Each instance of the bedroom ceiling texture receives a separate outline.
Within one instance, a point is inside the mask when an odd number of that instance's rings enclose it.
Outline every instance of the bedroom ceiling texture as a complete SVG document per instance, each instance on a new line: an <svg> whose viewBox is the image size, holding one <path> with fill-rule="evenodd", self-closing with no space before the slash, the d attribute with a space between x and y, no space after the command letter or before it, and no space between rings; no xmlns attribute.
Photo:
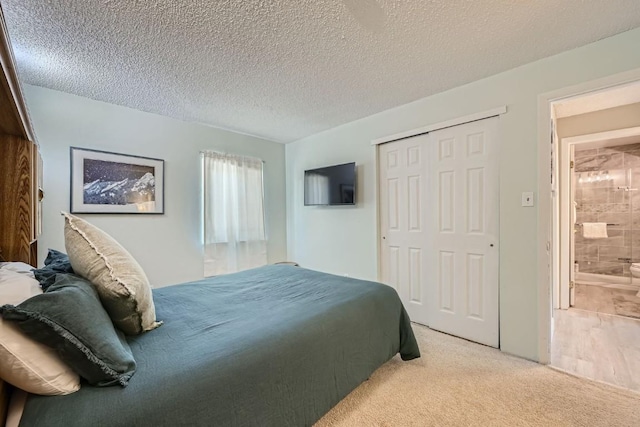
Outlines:
<svg viewBox="0 0 640 427"><path fill-rule="evenodd" d="M123 106L240 132L286 143L409 102L640 26L640 1L636 0L261 0L135 0L77 0L55 1L29 0L1 0L21 77L25 82Z"/></svg>

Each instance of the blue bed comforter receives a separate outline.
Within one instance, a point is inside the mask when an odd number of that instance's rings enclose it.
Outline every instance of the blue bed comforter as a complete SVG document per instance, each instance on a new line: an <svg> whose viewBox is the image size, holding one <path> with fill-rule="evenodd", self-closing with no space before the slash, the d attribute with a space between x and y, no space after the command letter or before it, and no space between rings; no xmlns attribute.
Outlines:
<svg viewBox="0 0 640 427"><path fill-rule="evenodd" d="M154 290L157 317L165 322L162 327L129 340L138 368L128 387L98 388L84 385L79 392L66 396L29 396L20 426L310 426L384 363L399 352L405 361L419 356L419 351L406 313L394 289L382 284L335 276L291 266L276 265Z"/></svg>

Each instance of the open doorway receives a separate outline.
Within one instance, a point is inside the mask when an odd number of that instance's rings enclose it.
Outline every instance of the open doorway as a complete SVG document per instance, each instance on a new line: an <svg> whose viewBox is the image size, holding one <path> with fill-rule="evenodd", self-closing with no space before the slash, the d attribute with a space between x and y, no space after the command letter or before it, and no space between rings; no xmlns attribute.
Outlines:
<svg viewBox="0 0 640 427"><path fill-rule="evenodd" d="M555 190L553 194L553 222L554 262L553 311L550 365L570 373L640 391L640 365L626 355L640 354L640 262L640 190L640 159L640 82L551 102L554 137Z"/></svg>
<svg viewBox="0 0 640 427"><path fill-rule="evenodd" d="M569 240L569 277L561 279L561 286L569 287L569 306L579 309L640 319L640 127L636 127L593 134L563 138L560 142L561 153L568 155L570 162L566 182L562 184L561 197L561 209L568 211L569 221L560 225L563 236Z"/></svg>

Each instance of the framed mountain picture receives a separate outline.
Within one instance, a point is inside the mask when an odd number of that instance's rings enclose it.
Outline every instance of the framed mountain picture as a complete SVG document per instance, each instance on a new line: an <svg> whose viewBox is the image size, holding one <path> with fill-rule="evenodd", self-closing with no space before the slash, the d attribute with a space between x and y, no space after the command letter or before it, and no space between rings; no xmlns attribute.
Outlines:
<svg viewBox="0 0 640 427"><path fill-rule="evenodd" d="M74 147L70 147L71 161L71 182L70 209L72 213L97 213L160 214L164 213L164 160Z"/></svg>

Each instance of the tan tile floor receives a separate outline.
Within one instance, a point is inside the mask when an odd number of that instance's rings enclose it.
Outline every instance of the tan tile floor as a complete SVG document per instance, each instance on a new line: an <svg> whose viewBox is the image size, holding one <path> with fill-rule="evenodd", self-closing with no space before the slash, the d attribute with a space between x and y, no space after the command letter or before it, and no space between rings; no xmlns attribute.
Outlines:
<svg viewBox="0 0 640 427"><path fill-rule="evenodd" d="M640 297L636 296L637 291L620 289L595 285L588 285L577 283L575 289L575 295L574 308L604 313L631 317L640 318Z"/></svg>
<svg viewBox="0 0 640 427"><path fill-rule="evenodd" d="M626 388L640 392L640 319L572 308L568 310L554 310L554 331L551 344L551 366L555 367L576 375Z"/></svg>

